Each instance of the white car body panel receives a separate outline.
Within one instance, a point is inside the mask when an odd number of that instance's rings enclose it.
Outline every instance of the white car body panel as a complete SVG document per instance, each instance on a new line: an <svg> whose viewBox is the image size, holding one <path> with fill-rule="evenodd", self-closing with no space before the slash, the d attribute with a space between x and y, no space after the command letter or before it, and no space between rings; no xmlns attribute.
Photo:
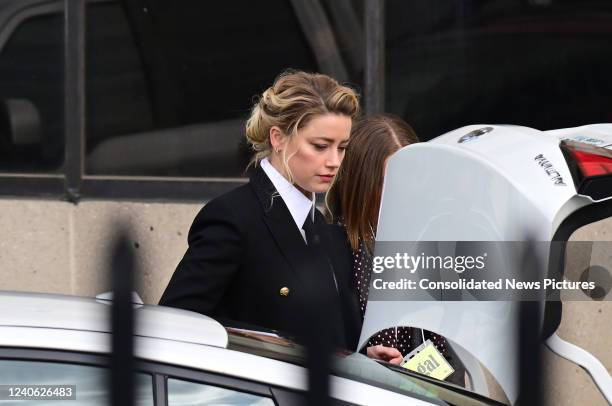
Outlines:
<svg viewBox="0 0 612 406"><path fill-rule="evenodd" d="M228 335L224 327L209 317L191 312L159 306L135 306L135 316L134 356L142 360L188 368L234 377L273 386L302 391L307 390L307 370L297 365L252 354L227 349ZM4 292L0 296L0 348L20 348L80 352L92 354L108 354L111 350L110 317L110 302L87 298L58 295ZM363 406L384 404L421 406L433 404L428 402L363 383L339 377L331 376L331 396ZM389 375L396 374L388 370Z"/></svg>
<svg viewBox="0 0 612 406"><path fill-rule="evenodd" d="M106 332L110 331L110 302L106 300L95 300L80 297L48 294L37 294L34 300L31 293L11 292L4 292L0 304L0 325L11 326L34 326L46 319L45 326L51 328ZM225 348L228 343L227 333L221 324L209 317L196 313L167 307L144 305L136 305L135 336L153 337L171 340L203 344ZM82 317L85 313L89 317ZM61 345L60 341L54 344Z"/></svg>
<svg viewBox="0 0 612 406"><path fill-rule="evenodd" d="M400 150L389 159L383 191L376 241L522 241L529 239L536 241L550 241L561 222L577 209L593 203L591 198L577 194L568 166L559 146L560 140L590 137L600 141L600 146L612 147L612 124L602 124L544 132L525 127L486 125L472 125L452 131L428 142L410 145ZM402 325L423 328L438 333L464 348L486 366L500 384L511 402L516 401L518 357L516 336L507 332L516 332L517 302L497 302L369 301L359 345L364 345L372 334L385 328ZM536 160L539 155L543 156L556 172L552 177ZM460 143L462 137L487 126L490 131ZM547 269L549 252L539 252L541 267Z"/></svg>

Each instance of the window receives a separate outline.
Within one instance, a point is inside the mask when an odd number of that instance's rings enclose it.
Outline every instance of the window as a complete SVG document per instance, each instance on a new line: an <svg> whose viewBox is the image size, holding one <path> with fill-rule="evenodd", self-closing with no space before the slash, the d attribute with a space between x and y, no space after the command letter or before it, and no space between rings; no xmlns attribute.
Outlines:
<svg viewBox="0 0 612 406"><path fill-rule="evenodd" d="M64 127L63 88L64 79L63 58L63 24L62 1L44 6L19 8L17 2L8 5L8 18L0 18L0 172L56 172L62 164L64 143L63 138Z"/></svg>
<svg viewBox="0 0 612 406"><path fill-rule="evenodd" d="M10 360L0 360L0 382L5 385L13 384L18 385L74 385L76 389L76 400L52 400L53 405L62 406L110 406L110 394L108 390L108 370L104 368L66 363ZM137 373L134 380L135 406L153 406L153 385L152 376L144 373ZM21 400L15 403L24 406L34 406L42 404L40 400ZM13 401L5 401L9 404L13 404ZM5 403L1 399L0 404Z"/></svg>
<svg viewBox="0 0 612 406"><path fill-rule="evenodd" d="M230 178L242 177L251 155L244 139L244 125L256 96L272 83L277 74L288 68L320 71L319 60L308 36L315 36L323 23L313 24L299 7L286 0L260 2L230 1L212 3L193 0L177 3L155 0L146 3L146 7L122 6L117 2L90 3L87 10L87 63L86 76L87 112L86 116L87 144L86 173L93 175L119 175ZM331 12L326 24L332 27L342 22L330 17L346 14ZM358 68L351 67L349 80L359 77ZM322 16L327 15L328 10L321 6Z"/></svg>
<svg viewBox="0 0 612 406"><path fill-rule="evenodd" d="M201 383L197 383L175 379L168 379L168 406L185 406L197 404L200 405L216 405L227 404L243 406L274 406L273 400L269 398L214 386Z"/></svg>
<svg viewBox="0 0 612 406"><path fill-rule="evenodd" d="M391 0L386 3L386 67L387 110L402 116L412 125L424 141L465 125L480 123L523 125L543 130L612 121L612 111L608 95L612 89L612 79L608 73L612 68L612 54L602 51L612 38L610 30L612 4L604 1L587 0L513 1L505 0L460 2L447 0L436 2L406 2L399 0Z"/></svg>
<svg viewBox="0 0 612 406"><path fill-rule="evenodd" d="M156 0L141 1L91 0L68 2L60 0L23 2L19 0L7 0L0 17L0 195L60 197L76 203L80 198L191 200L207 200L245 182L245 170L252 154L244 136L244 125L256 96L269 86L280 72L289 68L326 73L360 89L364 73L365 45L363 0L319 0L307 3L289 0L205 2L194 0L171 2Z"/></svg>

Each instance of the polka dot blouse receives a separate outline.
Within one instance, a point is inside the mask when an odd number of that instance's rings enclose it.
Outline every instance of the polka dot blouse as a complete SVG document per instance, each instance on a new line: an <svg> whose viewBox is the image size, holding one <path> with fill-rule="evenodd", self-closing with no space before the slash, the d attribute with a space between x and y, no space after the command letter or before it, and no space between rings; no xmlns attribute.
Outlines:
<svg viewBox="0 0 612 406"><path fill-rule="evenodd" d="M423 342L423 335L425 340L430 339L434 345L445 357L449 356L446 340L442 336L428 331L410 327L394 327L377 332L368 342L367 346L382 345L395 348L401 352L404 356ZM360 241L359 249L353 253L353 276L359 300L362 317L365 313L372 270L372 257L368 252L363 241Z"/></svg>

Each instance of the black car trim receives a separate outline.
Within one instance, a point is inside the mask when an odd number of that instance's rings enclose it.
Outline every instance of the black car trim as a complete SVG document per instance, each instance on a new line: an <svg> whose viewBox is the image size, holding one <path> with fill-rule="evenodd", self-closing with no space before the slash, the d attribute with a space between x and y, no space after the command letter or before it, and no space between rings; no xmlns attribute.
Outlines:
<svg viewBox="0 0 612 406"><path fill-rule="evenodd" d="M166 379L163 375L155 374L154 379L154 394L153 392L154 397L155 405L168 406L167 397L167 392Z"/></svg>

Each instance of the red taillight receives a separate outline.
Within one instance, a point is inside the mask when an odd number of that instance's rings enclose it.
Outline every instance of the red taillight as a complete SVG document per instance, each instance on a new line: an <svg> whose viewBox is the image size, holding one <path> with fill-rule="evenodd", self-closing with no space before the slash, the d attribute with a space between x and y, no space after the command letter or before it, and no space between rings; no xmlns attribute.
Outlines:
<svg viewBox="0 0 612 406"><path fill-rule="evenodd" d="M560 145L569 167L578 193L591 197L596 200L612 197L612 150L588 144L572 141L562 141Z"/></svg>
<svg viewBox="0 0 612 406"><path fill-rule="evenodd" d="M573 151L572 154L573 154L582 173L585 177L589 177L612 174L612 157L608 157L580 151Z"/></svg>

